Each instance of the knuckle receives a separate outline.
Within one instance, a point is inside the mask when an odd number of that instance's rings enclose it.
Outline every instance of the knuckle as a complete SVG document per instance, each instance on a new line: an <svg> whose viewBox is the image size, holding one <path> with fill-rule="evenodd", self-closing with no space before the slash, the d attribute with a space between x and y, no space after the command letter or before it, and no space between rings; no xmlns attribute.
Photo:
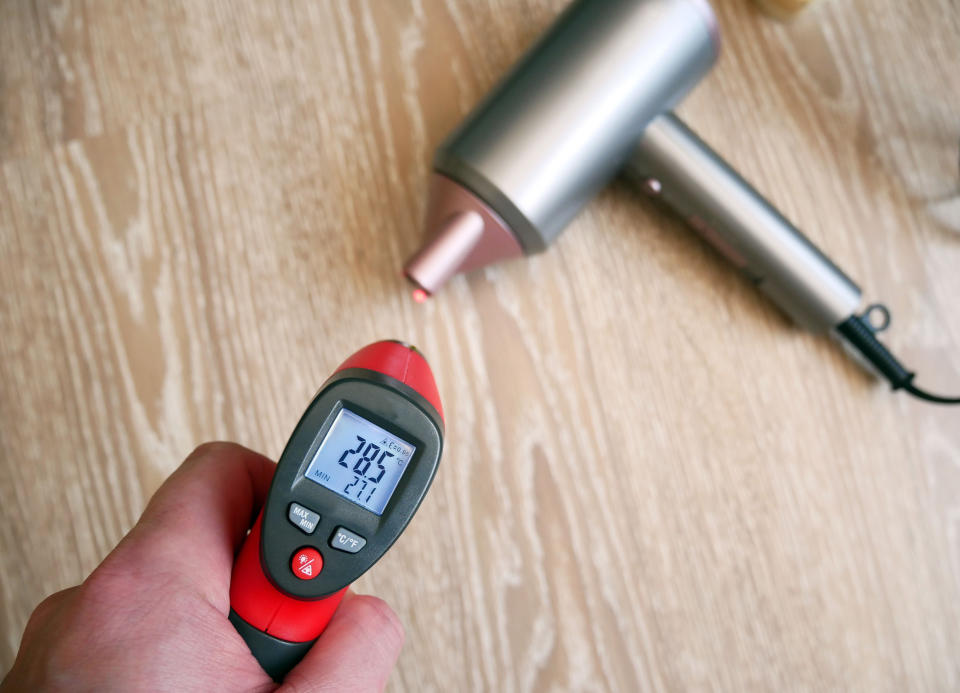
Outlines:
<svg viewBox="0 0 960 693"><path fill-rule="evenodd" d="M64 590L50 595L45 598L36 606L31 615L30 620L42 620L45 616L51 612L62 599L67 590Z"/></svg>
<svg viewBox="0 0 960 693"><path fill-rule="evenodd" d="M236 444L225 441L208 441L198 445L188 456L186 460L192 460L218 456L222 455L236 448Z"/></svg>
<svg viewBox="0 0 960 693"><path fill-rule="evenodd" d="M29 616L25 629L25 635L35 631L42 627L42 625L51 615L61 601L66 591L62 591L50 595L43 599L34 609Z"/></svg>

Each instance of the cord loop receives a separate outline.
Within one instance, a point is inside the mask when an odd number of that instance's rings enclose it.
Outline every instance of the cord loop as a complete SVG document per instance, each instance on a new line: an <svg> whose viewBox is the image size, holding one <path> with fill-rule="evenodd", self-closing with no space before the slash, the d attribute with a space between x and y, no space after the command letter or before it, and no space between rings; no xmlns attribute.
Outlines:
<svg viewBox="0 0 960 693"><path fill-rule="evenodd" d="M875 334L882 332L889 328L892 320L891 312L883 303L875 303L868 306L860 316L863 321L870 329Z"/></svg>

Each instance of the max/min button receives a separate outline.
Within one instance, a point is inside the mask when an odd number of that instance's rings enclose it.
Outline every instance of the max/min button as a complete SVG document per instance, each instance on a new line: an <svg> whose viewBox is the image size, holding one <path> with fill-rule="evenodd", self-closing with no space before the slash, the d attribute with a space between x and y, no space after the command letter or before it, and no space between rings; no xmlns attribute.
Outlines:
<svg viewBox="0 0 960 693"><path fill-rule="evenodd" d="M306 534L312 534L315 530L320 520L319 514L310 510L295 502L290 504L288 512L288 520Z"/></svg>

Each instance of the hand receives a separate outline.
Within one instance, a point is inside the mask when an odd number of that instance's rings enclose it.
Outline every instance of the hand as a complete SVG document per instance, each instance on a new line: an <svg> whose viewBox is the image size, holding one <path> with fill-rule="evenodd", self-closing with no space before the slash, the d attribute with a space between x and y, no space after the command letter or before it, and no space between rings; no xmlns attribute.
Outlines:
<svg viewBox="0 0 960 693"><path fill-rule="evenodd" d="M278 688L261 668L229 621L229 586L234 555L265 498L276 466L269 459L232 443L210 443L197 448L154 495L138 523L82 584L52 595L38 606L28 622L14 666L0 686L0 692L71 690L269 691ZM403 643L403 629L395 613L379 598L347 594L330 624L301 662L288 675L279 689L300 692L339 690L361 691L382 690Z"/></svg>

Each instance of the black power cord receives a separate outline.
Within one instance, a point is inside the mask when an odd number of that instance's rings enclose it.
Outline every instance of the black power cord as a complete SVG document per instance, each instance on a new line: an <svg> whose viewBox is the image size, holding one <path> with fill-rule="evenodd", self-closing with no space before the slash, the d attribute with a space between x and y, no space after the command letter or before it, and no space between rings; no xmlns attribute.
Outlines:
<svg viewBox="0 0 960 693"><path fill-rule="evenodd" d="M876 337L875 330L868 321L869 310L861 316L854 315L836 327L839 334L883 375L891 384L894 390L903 390L918 398L931 402L943 404L960 404L960 397L945 397L929 393L913 384L915 374L904 367Z"/></svg>
<svg viewBox="0 0 960 693"><path fill-rule="evenodd" d="M911 383L909 383L903 387L905 391L920 399L935 403L946 404L960 404L960 397L945 397L929 393L919 388Z"/></svg>

